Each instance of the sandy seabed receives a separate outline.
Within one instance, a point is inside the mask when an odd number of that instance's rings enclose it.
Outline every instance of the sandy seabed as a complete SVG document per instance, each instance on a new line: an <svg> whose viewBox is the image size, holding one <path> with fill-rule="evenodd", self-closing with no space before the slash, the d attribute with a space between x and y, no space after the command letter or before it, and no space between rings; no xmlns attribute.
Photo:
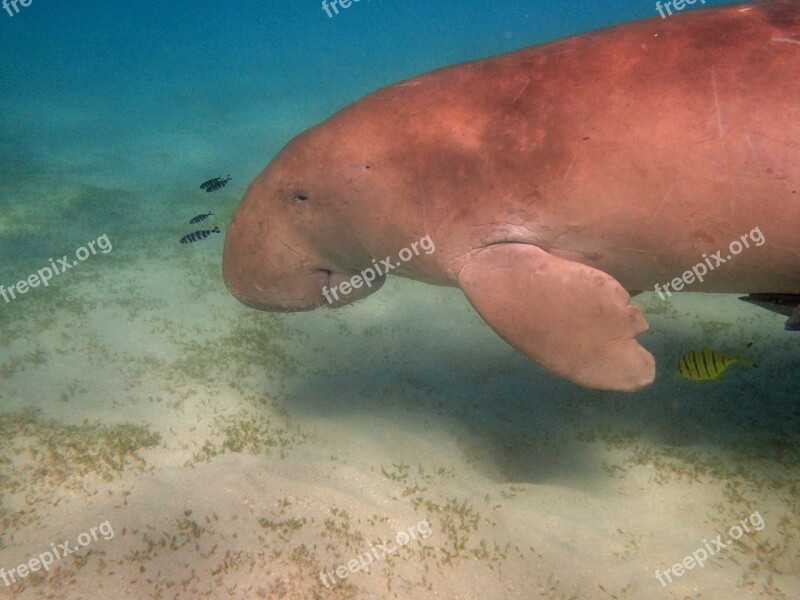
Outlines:
<svg viewBox="0 0 800 600"><path fill-rule="evenodd" d="M783 331L781 318L724 296L688 294L665 303L649 292L638 297L652 328L641 340L658 357L659 377L650 390L632 395L587 391L551 377L504 344L475 314L460 292L392 278L378 294L352 307L291 315L260 314L237 304L219 278L220 235L185 248L170 239L116 236L112 253L93 257L53 283L0 308L0 332L3 338L0 430L0 565L6 572L67 540L73 548L103 522L114 531L6 588L18 599L375 598L420 599L788 599L800 597L800 407L797 402L798 337ZM757 370L735 365L722 381L702 384L677 378L674 363L683 352L705 346L737 354L749 341ZM663 587L654 574L676 564L757 511L764 526L748 533ZM376 548L424 520L431 531L385 557ZM322 583L319 571L334 571L373 548L379 557L369 567Z"/></svg>

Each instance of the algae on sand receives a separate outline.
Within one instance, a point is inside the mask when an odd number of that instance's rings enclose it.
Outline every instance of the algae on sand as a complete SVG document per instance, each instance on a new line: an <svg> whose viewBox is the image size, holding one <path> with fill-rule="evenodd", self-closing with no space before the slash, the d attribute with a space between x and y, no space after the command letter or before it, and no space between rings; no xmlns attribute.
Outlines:
<svg viewBox="0 0 800 600"><path fill-rule="evenodd" d="M36 522L38 508L55 506L65 489L84 490L82 478L92 475L109 482L127 470L144 471L148 465L139 451L157 445L161 439L160 434L152 432L145 426L127 423L112 425L85 421L78 426L42 419L40 409L27 408L18 412L0 414L0 547L5 533ZM25 493L24 502L10 502L12 496ZM26 507L15 510L6 504L19 504Z"/></svg>

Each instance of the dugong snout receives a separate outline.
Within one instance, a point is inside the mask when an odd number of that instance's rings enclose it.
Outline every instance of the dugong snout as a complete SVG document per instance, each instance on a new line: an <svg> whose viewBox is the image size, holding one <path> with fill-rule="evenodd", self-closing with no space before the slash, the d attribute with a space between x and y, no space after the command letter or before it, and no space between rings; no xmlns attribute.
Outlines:
<svg viewBox="0 0 800 600"><path fill-rule="evenodd" d="M268 253L243 250L243 243L228 231L223 258L223 279L231 294L248 307L264 311L293 312L308 311L327 306L334 308L359 300L380 288L385 280L385 276L375 281L370 288L354 289L346 296L333 293L342 283L350 279L351 274L320 267L298 257L297 253L284 246L283 250L274 248Z"/></svg>
<svg viewBox="0 0 800 600"><path fill-rule="evenodd" d="M300 212L286 203L286 194L272 181L279 178L272 167L251 185L234 214L226 233L222 264L223 280L233 296L246 305L259 310L287 312L307 311L326 306L337 307L354 302L378 290L386 278L382 276L369 286L351 290L347 295L331 293L358 273L362 263L369 265L369 257L362 250L353 261L342 261L335 250L348 248L345 236L335 235L332 243L326 230L327 215L314 204L302 208Z"/></svg>
<svg viewBox="0 0 800 600"><path fill-rule="evenodd" d="M246 305L259 310L282 311L295 311L312 310L319 307L324 301L321 290L327 283L330 277L328 270L310 268L288 249L282 246L272 248L268 255L263 248L248 242L232 224L226 236L223 258L223 280L233 296Z"/></svg>

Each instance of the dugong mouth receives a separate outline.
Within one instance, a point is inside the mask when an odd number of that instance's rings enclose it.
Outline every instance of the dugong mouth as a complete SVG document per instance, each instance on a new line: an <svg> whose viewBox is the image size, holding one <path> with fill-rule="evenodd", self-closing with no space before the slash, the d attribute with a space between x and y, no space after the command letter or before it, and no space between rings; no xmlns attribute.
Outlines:
<svg viewBox="0 0 800 600"><path fill-rule="evenodd" d="M311 273L306 277L295 277L292 282L286 281L286 276L264 281L238 281L233 277L225 277L225 283L233 296L248 307L263 311L286 312L300 312L314 310L327 304L321 290L330 282L330 271L320 270Z"/></svg>
<svg viewBox="0 0 800 600"><path fill-rule="evenodd" d="M224 274L225 283L232 295L245 305L258 310L277 312L298 312L309 311L321 308L338 308L362 299L379 289L385 281L385 277L371 282L369 286L352 284L359 273L341 272L325 268L308 271L306 275L301 273L285 274L259 281L250 281L226 270Z"/></svg>
<svg viewBox="0 0 800 600"><path fill-rule="evenodd" d="M359 272L341 272L322 269L326 274L327 280L320 290L324 302L323 306L331 308L338 308L365 298L381 288L385 280L385 275L367 282Z"/></svg>

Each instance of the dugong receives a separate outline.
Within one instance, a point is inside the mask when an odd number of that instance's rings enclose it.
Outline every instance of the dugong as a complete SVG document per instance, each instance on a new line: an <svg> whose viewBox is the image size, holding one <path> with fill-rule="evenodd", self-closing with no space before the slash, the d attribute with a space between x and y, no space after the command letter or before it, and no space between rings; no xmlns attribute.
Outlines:
<svg viewBox="0 0 800 600"><path fill-rule="evenodd" d="M380 89L291 140L248 188L229 225L224 246L223 277L233 295L253 308L276 311L299 311L350 303L377 290L389 272L435 285L458 286L487 324L511 345L554 374L589 388L632 392L653 382L655 359L635 338L649 327L639 308L630 304L630 293L673 282L671 290L800 295L800 1L785 0L692 11L631 23L438 70ZM407 253L408 260L397 257L425 238L436 251ZM703 278L686 279L701 262L710 267ZM746 243L756 230L762 243ZM725 264L709 262L715 251Z"/></svg>

